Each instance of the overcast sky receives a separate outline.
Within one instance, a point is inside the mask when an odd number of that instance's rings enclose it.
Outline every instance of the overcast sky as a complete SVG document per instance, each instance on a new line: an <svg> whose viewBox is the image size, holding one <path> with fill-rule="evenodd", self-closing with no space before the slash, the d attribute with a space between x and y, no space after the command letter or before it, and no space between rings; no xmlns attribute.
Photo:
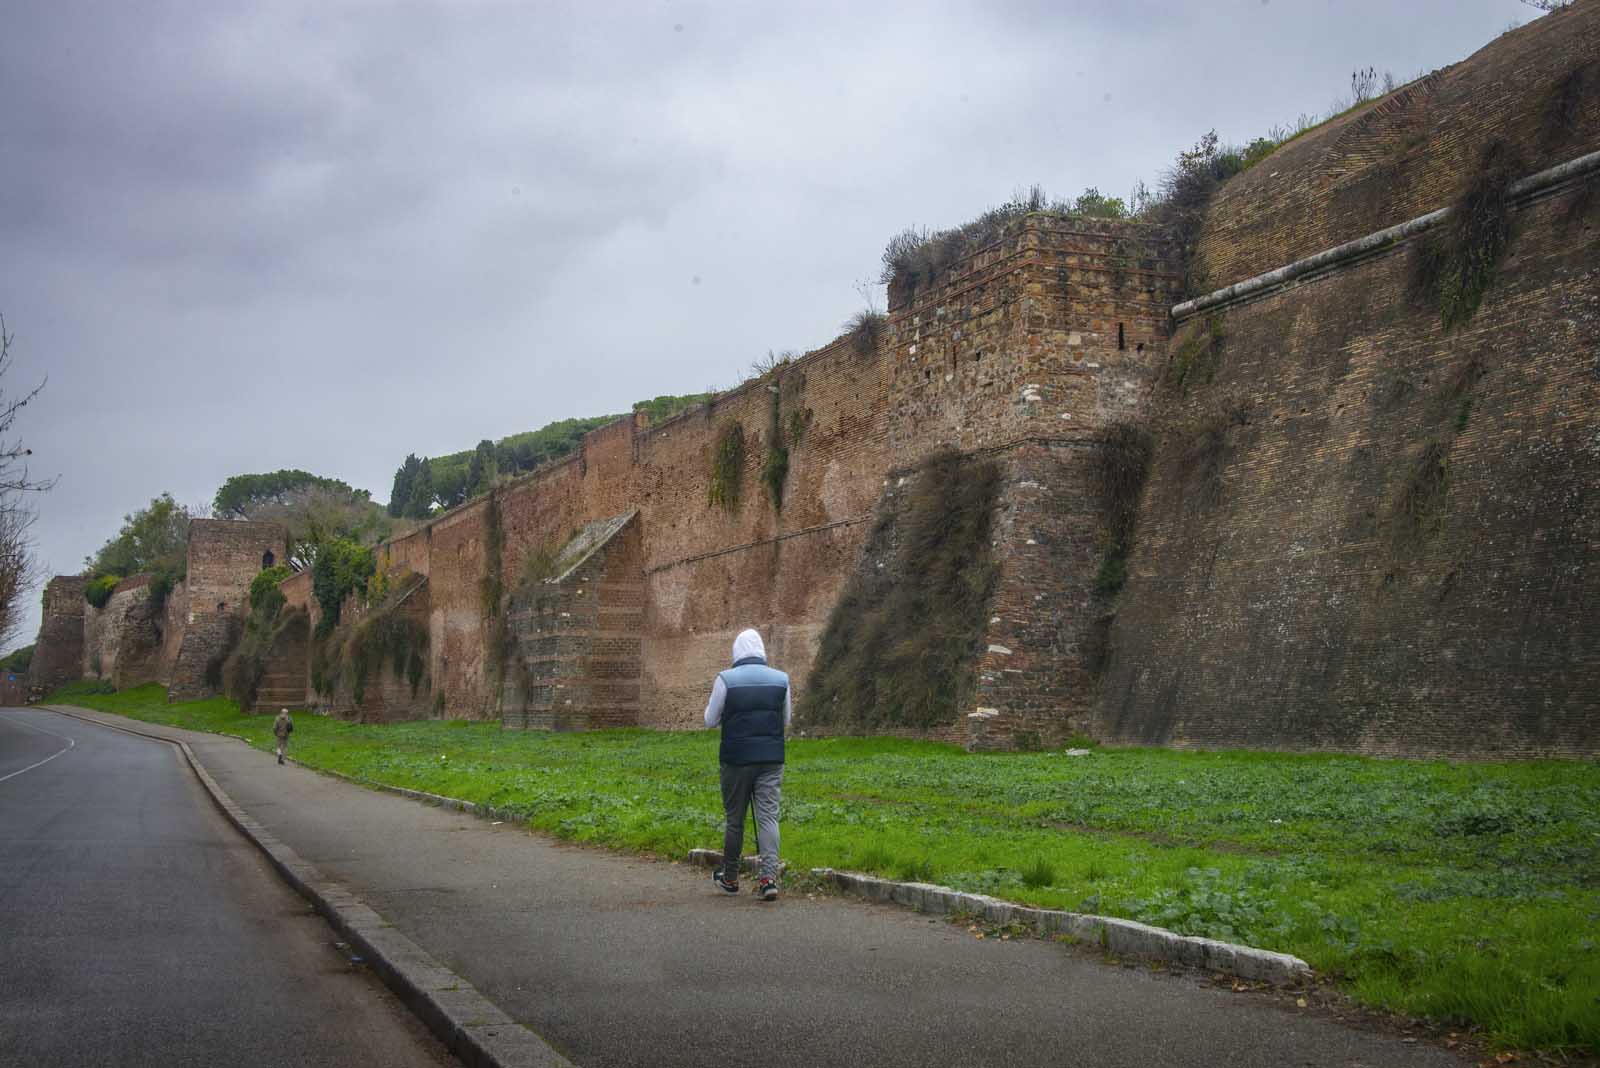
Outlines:
<svg viewBox="0 0 1600 1068"><path fill-rule="evenodd" d="M1457 61L1536 11L1514 0L1218 0L1203 2L837 3L272 3L26 0L9 6L0 40L0 310L15 338L9 395L48 375L48 388L18 424L39 474L61 480L39 503L38 548L50 573L75 572L129 512L163 491L201 503L231 474L297 467L346 480L384 501L403 455L445 453L562 418L625 411L639 398L725 386L767 350L816 348L862 305L856 283L875 279L884 242L907 225L954 226L1032 182L1065 196L1091 185L1121 196L1210 128L1237 142L1331 105L1358 65L1405 78Z"/></svg>

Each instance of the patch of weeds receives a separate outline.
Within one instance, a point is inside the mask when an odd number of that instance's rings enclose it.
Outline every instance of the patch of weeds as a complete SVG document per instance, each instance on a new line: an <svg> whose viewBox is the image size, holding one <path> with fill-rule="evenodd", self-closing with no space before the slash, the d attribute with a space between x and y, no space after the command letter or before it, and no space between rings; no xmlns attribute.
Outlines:
<svg viewBox="0 0 1600 1068"><path fill-rule="evenodd" d="M810 408L800 409L792 409L789 414L786 426L788 441L790 447L798 446L802 441L813 419L813 413Z"/></svg>
<svg viewBox="0 0 1600 1068"><path fill-rule="evenodd" d="M1455 201L1449 216L1436 230L1419 240L1412 254L1409 290L1412 302L1438 308L1445 331L1460 327L1474 316L1494 279L1496 269L1511 240L1509 187L1520 175L1523 163L1503 140L1488 144Z"/></svg>
<svg viewBox="0 0 1600 1068"><path fill-rule="evenodd" d="M1214 379L1220 363L1226 335L1220 313L1212 313L1189 324L1175 346L1165 374L1166 384L1181 395L1187 393L1191 387L1210 384Z"/></svg>
<svg viewBox="0 0 1600 1068"><path fill-rule="evenodd" d="M923 856L904 858L900 860L893 870L896 878L904 881L913 882L932 883L937 875L932 859L925 855Z"/></svg>
<svg viewBox="0 0 1600 1068"><path fill-rule="evenodd" d="M1020 877L1024 885L1031 888L1038 888L1054 886L1057 882L1057 873L1054 865L1045 857L1039 856L1022 868L1020 872Z"/></svg>
<svg viewBox="0 0 1600 1068"><path fill-rule="evenodd" d="M746 460L746 446L743 425L736 420L723 425L714 444L707 494L708 505L732 512L737 510L742 494L744 469Z"/></svg>
<svg viewBox="0 0 1600 1068"><path fill-rule="evenodd" d="M868 308L851 317L843 326L854 354L862 358L868 358L876 353L887 331L887 318L882 312Z"/></svg>
<svg viewBox="0 0 1600 1068"><path fill-rule="evenodd" d="M1118 547L1111 550L1103 560L1095 580L1095 592L1102 596L1110 596L1121 590L1126 581L1126 563L1121 549Z"/></svg>
<svg viewBox="0 0 1600 1068"><path fill-rule="evenodd" d="M953 721L962 707L968 707L974 684L973 673L998 572L992 545L994 512L1001 484L1000 468L991 460L947 452L932 457L884 495L860 564L847 581L825 628L800 712L802 722L838 729L868 730L884 726L925 728Z"/></svg>

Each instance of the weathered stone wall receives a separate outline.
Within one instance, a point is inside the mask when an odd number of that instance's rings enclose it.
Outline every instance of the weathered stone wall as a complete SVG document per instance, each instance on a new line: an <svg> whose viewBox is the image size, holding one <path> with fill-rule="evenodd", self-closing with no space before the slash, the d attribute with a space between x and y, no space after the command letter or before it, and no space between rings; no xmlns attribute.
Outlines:
<svg viewBox="0 0 1600 1068"><path fill-rule="evenodd" d="M118 689L125 689L160 680L164 605L151 605L150 575L137 575L120 581L104 608L85 605L83 676L108 680Z"/></svg>
<svg viewBox="0 0 1600 1068"><path fill-rule="evenodd" d="M1226 311L1215 320L1222 338L1215 380L1172 400L1145 500L1129 581L1112 635L1112 657L1100 705L1100 730L1113 740L1191 746L1236 746L1460 757L1593 756L1600 752L1600 651L1593 608L1600 600L1600 510L1600 261L1594 192L1577 187L1515 210L1512 243L1481 308L1465 327L1445 334L1437 310L1405 298L1414 250L1409 246ZM1592 31L1569 14L1544 22ZM1207 329L1199 318L1178 334Z"/></svg>
<svg viewBox="0 0 1600 1068"><path fill-rule="evenodd" d="M287 559L285 529L277 522L195 519L190 525L187 572L185 583L187 607L181 642L173 663L169 687L169 700L184 700L218 693L221 663L240 634L248 611L248 586L269 558L277 563Z"/></svg>
<svg viewBox="0 0 1600 1068"><path fill-rule="evenodd" d="M306 707L360 722L376 723L425 718L436 713L429 672L425 669L414 686L408 672L409 646L397 661L381 635L367 646L367 660L358 690L356 674L363 670L355 644L368 636L362 631L380 620L427 634L431 615L431 581L402 568L392 574L394 601L370 605L354 594L341 605L339 627L327 638L336 679L330 694L309 693ZM280 640L273 653L285 663L293 659L301 647ZM304 647L309 654L309 640Z"/></svg>
<svg viewBox="0 0 1600 1068"><path fill-rule="evenodd" d="M32 682L46 693L64 684L81 678L83 673L86 602L83 596L88 580L81 576L56 576L46 584L43 594L41 627L30 669Z"/></svg>

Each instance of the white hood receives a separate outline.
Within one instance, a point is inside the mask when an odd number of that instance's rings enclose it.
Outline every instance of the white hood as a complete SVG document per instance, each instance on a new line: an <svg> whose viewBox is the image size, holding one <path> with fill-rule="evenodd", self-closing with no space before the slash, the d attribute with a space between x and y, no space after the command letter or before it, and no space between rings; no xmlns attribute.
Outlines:
<svg viewBox="0 0 1600 1068"><path fill-rule="evenodd" d="M738 634L732 645L732 661L736 663L750 657L759 657L765 660L766 656L763 642L761 637L755 629L747 629Z"/></svg>

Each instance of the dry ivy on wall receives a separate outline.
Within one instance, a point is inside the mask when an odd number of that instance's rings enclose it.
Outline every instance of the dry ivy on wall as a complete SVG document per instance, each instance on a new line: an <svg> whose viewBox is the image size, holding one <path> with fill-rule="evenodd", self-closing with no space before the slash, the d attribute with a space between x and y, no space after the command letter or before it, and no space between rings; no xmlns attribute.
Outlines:
<svg viewBox="0 0 1600 1068"><path fill-rule="evenodd" d="M741 423L733 421L724 425L718 435L713 448L710 477L707 493L708 505L721 508L729 512L736 511L741 501L746 453L745 433Z"/></svg>

